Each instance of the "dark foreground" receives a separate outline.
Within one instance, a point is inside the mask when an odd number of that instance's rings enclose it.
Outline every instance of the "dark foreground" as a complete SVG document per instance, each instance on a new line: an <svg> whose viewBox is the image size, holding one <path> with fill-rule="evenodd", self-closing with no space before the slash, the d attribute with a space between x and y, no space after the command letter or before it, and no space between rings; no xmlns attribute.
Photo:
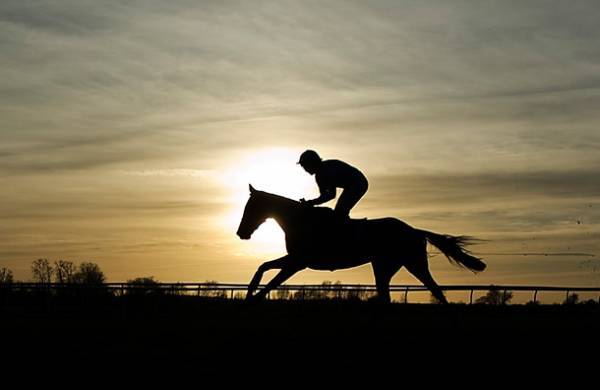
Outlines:
<svg viewBox="0 0 600 390"><path fill-rule="evenodd" d="M333 372L343 367L346 376L391 365L397 369L415 366L439 367L453 365L462 369L501 365L524 368L540 362L555 363L563 367L567 364L577 364L578 369L586 368L586 356L596 356L599 347L600 305L509 306L392 304L388 306L370 302L332 301L267 301L251 305L235 300L215 300L181 296L69 297L64 298L39 296L4 301L0 307L3 367L76 367L107 371L132 370L180 369L206 373L235 368L254 368L309 372Z"/></svg>

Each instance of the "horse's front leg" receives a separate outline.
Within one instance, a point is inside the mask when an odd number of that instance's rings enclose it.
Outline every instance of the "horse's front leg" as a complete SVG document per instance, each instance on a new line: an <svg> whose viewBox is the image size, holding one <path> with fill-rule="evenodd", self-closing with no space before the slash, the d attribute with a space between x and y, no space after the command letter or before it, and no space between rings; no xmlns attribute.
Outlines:
<svg viewBox="0 0 600 390"><path fill-rule="evenodd" d="M263 298L273 289L280 285L296 273L305 268L294 264L288 264L283 266L280 272L262 289L255 294L251 299L258 300Z"/></svg>
<svg viewBox="0 0 600 390"><path fill-rule="evenodd" d="M266 262L259 266L256 272L249 285L246 297L248 299L252 298L254 292L257 288L263 276L264 272L273 269L280 269L288 263L285 261L289 259L289 254L278 259Z"/></svg>

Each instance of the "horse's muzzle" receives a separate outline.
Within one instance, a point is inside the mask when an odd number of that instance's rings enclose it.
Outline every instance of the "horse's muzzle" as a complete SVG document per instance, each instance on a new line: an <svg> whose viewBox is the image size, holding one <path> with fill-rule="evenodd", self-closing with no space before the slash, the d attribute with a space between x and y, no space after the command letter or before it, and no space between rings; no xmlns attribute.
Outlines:
<svg viewBox="0 0 600 390"><path fill-rule="evenodd" d="M250 234L246 234L242 233L239 231L238 230L237 235L238 235L240 239L245 240L247 240L251 238L251 235Z"/></svg>

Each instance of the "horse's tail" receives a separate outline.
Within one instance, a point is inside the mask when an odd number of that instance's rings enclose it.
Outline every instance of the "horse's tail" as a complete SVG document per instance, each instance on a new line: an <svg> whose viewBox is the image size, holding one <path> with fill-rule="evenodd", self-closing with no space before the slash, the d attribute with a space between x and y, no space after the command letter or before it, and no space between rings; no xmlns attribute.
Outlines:
<svg viewBox="0 0 600 390"><path fill-rule="evenodd" d="M482 271L486 268L486 264L479 258L473 256L469 250L464 247L474 243L479 240L469 236L455 236L444 234L439 234L424 230L419 230L424 234L429 243L438 248L448 259L452 263L459 266L464 267L474 272L478 272Z"/></svg>

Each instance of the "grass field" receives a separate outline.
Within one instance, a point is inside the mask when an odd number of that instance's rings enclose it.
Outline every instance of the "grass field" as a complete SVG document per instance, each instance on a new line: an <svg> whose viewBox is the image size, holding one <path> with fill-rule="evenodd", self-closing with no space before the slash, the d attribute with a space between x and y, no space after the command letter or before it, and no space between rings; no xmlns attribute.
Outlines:
<svg viewBox="0 0 600 390"><path fill-rule="evenodd" d="M406 304L383 305L373 302L347 301L266 301L250 305L238 300L214 299L175 296L59 297L30 296L4 300L0 310L0 330L3 336L3 356L16 365L60 365L121 368L176 366L206 372L251 364L289 368L301 365L313 369L340 367L349 370L353 367L375 367L385 362L401 365L452 363L454 359L468 359L470 364L478 363L478 357L531 361L539 361L562 351L555 359L563 362L565 358L597 352L599 344L600 305L510 305L506 306Z"/></svg>

